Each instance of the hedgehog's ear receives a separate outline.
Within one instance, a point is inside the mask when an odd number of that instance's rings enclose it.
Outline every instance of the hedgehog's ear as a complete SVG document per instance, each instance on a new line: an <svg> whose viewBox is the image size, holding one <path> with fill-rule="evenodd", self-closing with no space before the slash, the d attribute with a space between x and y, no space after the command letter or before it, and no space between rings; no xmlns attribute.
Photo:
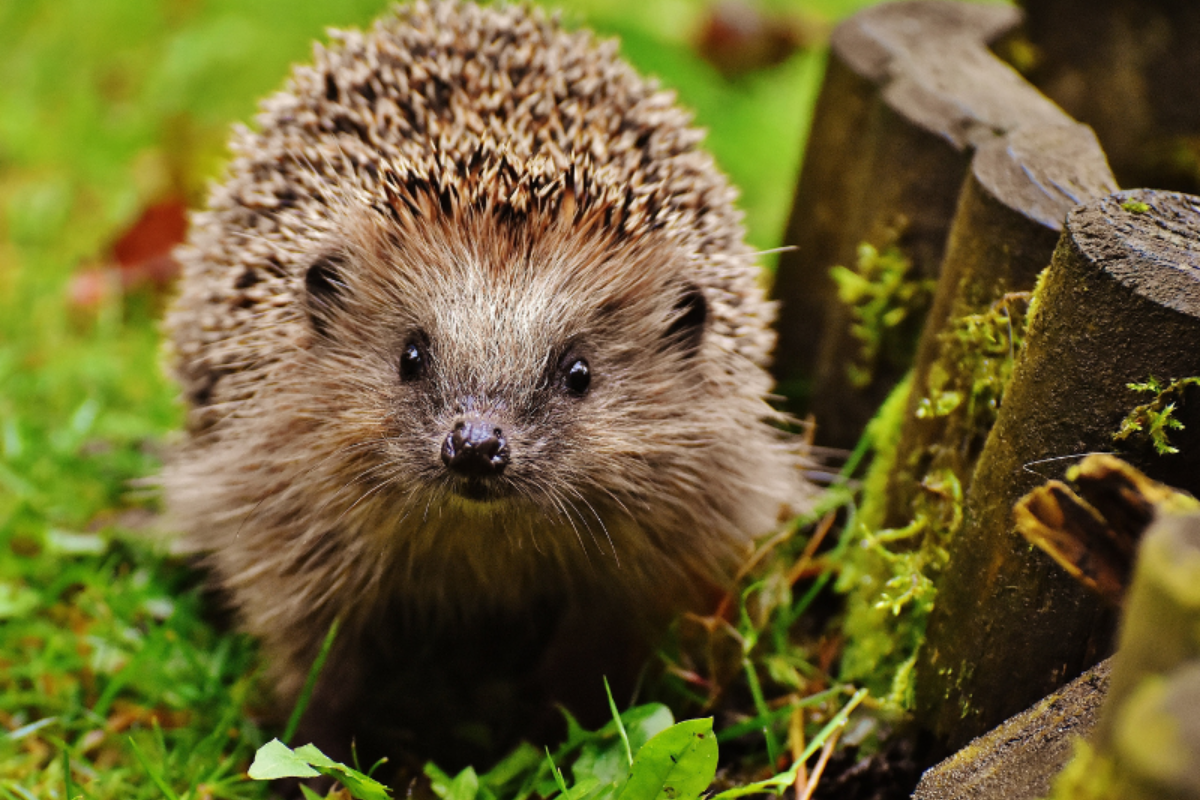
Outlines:
<svg viewBox="0 0 1200 800"><path fill-rule="evenodd" d="M325 254L314 261L305 272L306 308L310 320L317 333L322 336L327 335L328 325L336 313L342 308L347 287L343 281L341 272L346 262L340 254Z"/></svg>
<svg viewBox="0 0 1200 800"><path fill-rule="evenodd" d="M667 331L667 339L671 346L677 348L686 356L692 356L698 351L702 342L708 318L708 305L706 297L700 289L693 284L685 284L674 305L671 321Z"/></svg>

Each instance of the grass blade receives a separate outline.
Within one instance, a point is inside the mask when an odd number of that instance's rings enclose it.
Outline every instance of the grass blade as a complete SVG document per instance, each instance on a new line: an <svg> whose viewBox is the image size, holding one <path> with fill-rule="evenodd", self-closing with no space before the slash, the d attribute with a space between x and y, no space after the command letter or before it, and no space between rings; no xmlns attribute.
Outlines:
<svg viewBox="0 0 1200 800"><path fill-rule="evenodd" d="M547 760L556 783L562 795L566 796L569 791L561 772L555 765L547 746L545 750Z"/></svg>
<svg viewBox="0 0 1200 800"><path fill-rule="evenodd" d="M624 745L629 765L632 766L634 760L629 738L618 711L606 676L604 678L604 684L610 709L620 737Z"/></svg>
<svg viewBox="0 0 1200 800"><path fill-rule="evenodd" d="M335 619L332 623L306 679L305 683L294 707L281 738L283 742L290 745L315 688L316 683L336 637L339 626L341 620Z"/></svg>
<svg viewBox="0 0 1200 800"><path fill-rule="evenodd" d="M734 787L714 795L710 800L728 800L753 794L772 792L779 794L784 788L794 785L801 766L837 732L845 725L850 714L868 695L868 689L859 689L846 704L821 730L808 745L790 769L771 778L742 786Z"/></svg>
<svg viewBox="0 0 1200 800"><path fill-rule="evenodd" d="M62 765L64 777L64 794L65 800L72 800L74 794L72 785L70 761L69 755L67 751L63 749L62 756Z"/></svg>
<svg viewBox="0 0 1200 800"><path fill-rule="evenodd" d="M805 761L820 749L831 735L845 725L851 712L857 707L868 694L868 690L864 688L858 690L847 703L821 730L806 747L799 761Z"/></svg>
<svg viewBox="0 0 1200 800"><path fill-rule="evenodd" d="M132 747L136 757L154 784L155 784L168 800L179 800L179 798L156 770L149 763L144 753L131 735L128 739Z"/></svg>
<svg viewBox="0 0 1200 800"><path fill-rule="evenodd" d="M770 710L767 705L754 664L747 658L743 658L743 669L756 710L760 718L769 716ZM776 768L779 746L772 728L768 725L763 727L763 731L768 752L768 758L772 768Z"/></svg>

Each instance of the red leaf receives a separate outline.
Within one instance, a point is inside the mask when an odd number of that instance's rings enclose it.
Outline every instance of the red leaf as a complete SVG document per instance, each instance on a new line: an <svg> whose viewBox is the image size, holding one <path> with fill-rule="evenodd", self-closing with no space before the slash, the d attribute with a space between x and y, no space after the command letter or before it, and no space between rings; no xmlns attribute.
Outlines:
<svg viewBox="0 0 1200 800"><path fill-rule="evenodd" d="M187 230L186 204L179 198L171 197L146 208L138 219L114 244L112 250L113 260L121 267L122 271L137 270L145 265L169 256L173 248L184 240Z"/></svg>

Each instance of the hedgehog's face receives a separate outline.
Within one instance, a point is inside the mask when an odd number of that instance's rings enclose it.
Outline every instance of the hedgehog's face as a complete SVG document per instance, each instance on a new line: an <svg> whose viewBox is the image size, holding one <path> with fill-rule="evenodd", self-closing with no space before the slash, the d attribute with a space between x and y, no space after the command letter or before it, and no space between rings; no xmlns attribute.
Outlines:
<svg viewBox="0 0 1200 800"><path fill-rule="evenodd" d="M337 361L340 384L316 383L337 419L361 422L362 440L381 457L380 473L393 475L392 490L410 503L413 496L469 512L493 513L533 504L546 519L582 511L592 516L600 505L652 502L659 483L676 487L681 470L693 486L706 469L703 448L709 438L709 405L698 401L715 358L703 358L710 315L705 293L686 277L686 257L666 245L617 251L590 245L537 242L520 247L475 241L472 246L420 248L392 242L384 249L354 248L317 259L307 270L306 285L314 358ZM681 453L700 463L679 464ZM347 373L361 377L346 383Z"/></svg>

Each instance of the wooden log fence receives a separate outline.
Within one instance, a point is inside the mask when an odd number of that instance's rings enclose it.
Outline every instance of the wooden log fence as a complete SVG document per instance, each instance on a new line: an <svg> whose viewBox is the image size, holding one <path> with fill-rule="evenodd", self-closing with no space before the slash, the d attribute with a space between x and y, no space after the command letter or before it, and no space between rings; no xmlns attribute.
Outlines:
<svg viewBox="0 0 1200 800"><path fill-rule="evenodd" d="M1122 181L1159 180L1168 187L1200 185L1200 5L1180 0L1102 0L1096 10L1082 0L1029 3L1027 24L1013 7L923 0L868 8L836 29L789 225L774 289L781 310L776 376L794 411L815 415L817 444L849 448L895 386L908 376L909 395L890 404L905 410L858 519L901 550L935 545L942 557L918 562L937 594L922 644L902 669L914 669L913 720L939 753L949 753L1053 694L1113 650L1116 613L1016 533L1011 508L1022 495L1091 452L1117 452L1155 479L1200 495L1200 198L1163 190L1118 191L1106 154ZM1165 696L1185 707L1200 694L1200 669L1171 676L1143 706L1170 716ZM966 782L949 777L930 798L993 797L965 792ZM917 525L932 494L947 525ZM1121 763L1119 735L1104 733L1099 748ZM878 580L844 589L853 593L879 591ZM1035 83L1030 83L988 48L994 46ZM1098 128L1095 134L1049 98ZM1064 741L1049 736L1060 761ZM1124 635L1139 625L1132 612ZM1087 684L1102 694L1106 679Z"/></svg>

